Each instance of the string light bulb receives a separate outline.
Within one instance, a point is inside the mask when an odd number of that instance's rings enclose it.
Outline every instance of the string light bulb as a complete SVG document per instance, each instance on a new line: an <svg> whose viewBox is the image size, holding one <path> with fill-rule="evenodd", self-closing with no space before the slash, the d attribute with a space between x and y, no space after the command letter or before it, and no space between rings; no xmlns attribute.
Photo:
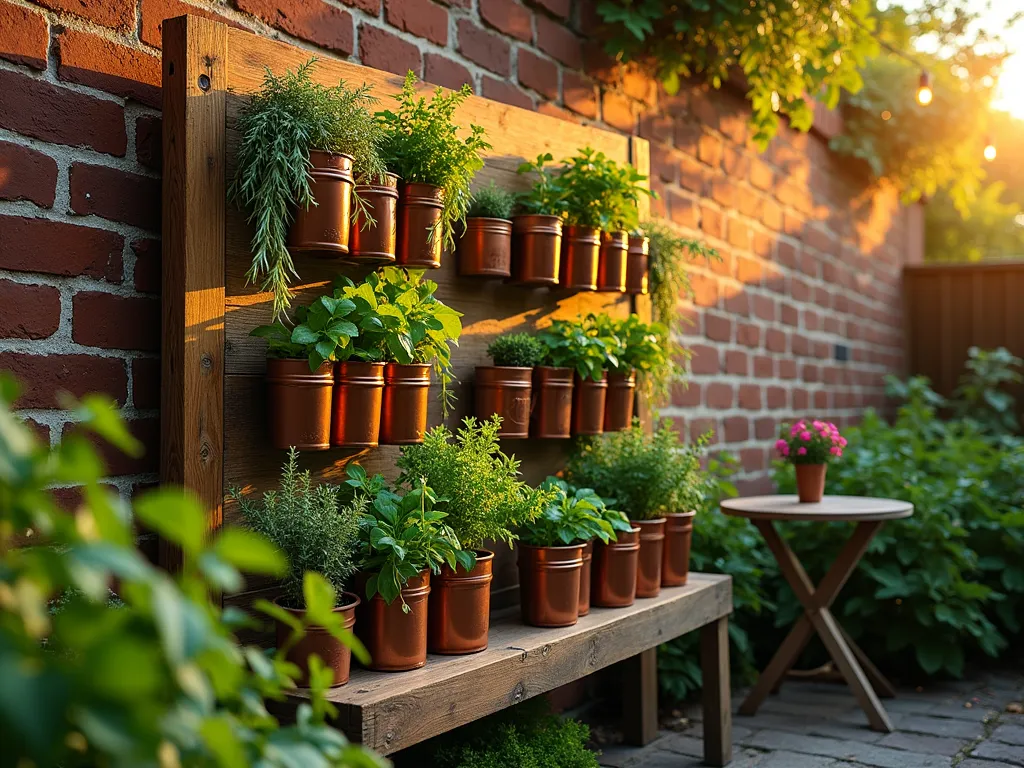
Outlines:
<svg viewBox="0 0 1024 768"><path fill-rule="evenodd" d="M927 106L932 103L934 96L931 84L931 76L926 70L922 70L919 79L919 85L916 94L916 101L922 106Z"/></svg>
<svg viewBox="0 0 1024 768"><path fill-rule="evenodd" d="M988 136L985 141L985 146L983 151L983 155L986 161L990 162L994 161L997 155L997 150L992 137Z"/></svg>

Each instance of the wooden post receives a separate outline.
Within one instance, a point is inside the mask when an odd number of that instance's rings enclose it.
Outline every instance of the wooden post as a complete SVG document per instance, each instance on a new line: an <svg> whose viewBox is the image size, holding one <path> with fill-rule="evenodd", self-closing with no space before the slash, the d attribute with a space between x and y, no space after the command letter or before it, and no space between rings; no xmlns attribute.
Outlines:
<svg viewBox="0 0 1024 768"><path fill-rule="evenodd" d="M728 621L727 615L701 627L701 658L703 685L703 708L704 762L712 766L725 766L732 760L730 676Z"/></svg>
<svg viewBox="0 0 1024 768"><path fill-rule="evenodd" d="M657 648L652 648L627 659L622 664L624 678L623 685L623 705L624 709L623 728L626 743L635 746L644 746L656 738L658 731Z"/></svg>

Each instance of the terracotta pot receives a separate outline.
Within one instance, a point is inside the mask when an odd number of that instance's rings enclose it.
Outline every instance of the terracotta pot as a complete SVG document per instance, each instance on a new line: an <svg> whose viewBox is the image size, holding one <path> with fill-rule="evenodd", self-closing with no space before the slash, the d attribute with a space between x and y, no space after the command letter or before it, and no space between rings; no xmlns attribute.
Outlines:
<svg viewBox="0 0 1024 768"><path fill-rule="evenodd" d="M597 290L607 292L624 292L626 288L627 268L628 233L624 231L602 233L598 267Z"/></svg>
<svg viewBox="0 0 1024 768"><path fill-rule="evenodd" d="M636 598L650 598L655 597L660 593L666 518L661 517L653 520L632 520L632 524L640 528L640 544L637 573Z"/></svg>
<svg viewBox="0 0 1024 768"><path fill-rule="evenodd" d="M580 587L578 605L578 616L582 617L589 614L591 605L591 593L592 563L594 548L594 543L591 539L583 547L582 554L583 562L580 574Z"/></svg>
<svg viewBox="0 0 1024 768"><path fill-rule="evenodd" d="M474 391L475 397L475 411L478 419L485 420L498 413L502 418L499 436L510 438L529 438L529 428L533 369L526 367L492 366L480 366L476 368Z"/></svg>
<svg viewBox="0 0 1024 768"><path fill-rule="evenodd" d="M409 579L401 591L401 597L397 598L389 605L378 595L363 601L357 609L357 634L371 656L370 669L389 672L410 670L425 666L427 653L428 599L431 590L429 569ZM366 574L360 574L357 581L361 595L365 595ZM408 613L403 612L403 599L410 609Z"/></svg>
<svg viewBox="0 0 1024 768"><path fill-rule="evenodd" d="M666 514L667 522L663 551L661 585L667 587L686 585L689 568L693 526L695 511L683 513L672 513Z"/></svg>
<svg viewBox="0 0 1024 768"><path fill-rule="evenodd" d="M541 215L521 215L513 218L512 227L512 282L534 285L557 285L559 280L562 233L562 221L559 216Z"/></svg>
<svg viewBox="0 0 1024 768"><path fill-rule="evenodd" d="M520 599L523 622L533 626L546 627L570 626L577 622L580 598L579 590L583 563L582 544L560 547L536 547L520 543L517 547L520 584Z"/></svg>
<svg viewBox="0 0 1024 768"><path fill-rule="evenodd" d="M331 443L338 446L376 447L378 443L384 382L384 364L353 361L335 363L334 372L335 381L333 393Z"/></svg>
<svg viewBox="0 0 1024 768"><path fill-rule="evenodd" d="M307 209L299 206L296 211L295 219L289 228L287 243L288 250L295 253L313 253L326 256L348 255L351 217L351 194L354 184L352 173L353 158L347 155L313 150L309 154L310 164L310 190L317 205L310 205Z"/></svg>
<svg viewBox="0 0 1024 768"><path fill-rule="evenodd" d="M821 501L824 494L827 468L827 464L795 464L797 490L800 503L817 503Z"/></svg>
<svg viewBox="0 0 1024 768"><path fill-rule="evenodd" d="M398 264L413 268L433 269L440 268L443 240L441 228L438 224L441 220L443 205L443 190L438 186L419 183L402 182L399 187L399 199L397 213L397 240L396 255Z"/></svg>
<svg viewBox="0 0 1024 768"><path fill-rule="evenodd" d="M533 377L531 427L532 438L571 438L573 392L574 376L572 369L541 366L533 369Z"/></svg>
<svg viewBox="0 0 1024 768"><path fill-rule="evenodd" d="M334 673L332 687L343 685L350 679L351 652L349 647L335 638L325 628L314 626L306 627L305 634L286 652L286 659L300 668L301 674L295 682L300 687L306 687L308 683L308 657L314 653L323 661L324 665ZM351 630L356 622L356 611L361 602L360 598L352 592L344 592L339 596L343 604L334 609L334 613L341 615L344 628ZM276 640L279 648L285 645L292 633L291 627L276 621ZM279 607L301 620L306 612L281 605L280 601L275 601Z"/></svg>
<svg viewBox="0 0 1024 768"><path fill-rule="evenodd" d="M636 384L636 370L626 373L608 371L608 387L605 407L603 428L605 432L622 431L627 429L631 426L633 418Z"/></svg>
<svg viewBox="0 0 1024 768"><path fill-rule="evenodd" d="M628 242L626 286L626 292L632 294L647 294L649 290L649 237L630 236Z"/></svg>
<svg viewBox="0 0 1024 768"><path fill-rule="evenodd" d="M333 386L333 363L325 362L315 372L311 372L307 359L287 359L267 358L266 374L268 418L271 444L278 449L287 449L292 446L302 451L325 450L330 447L332 390Z"/></svg>
<svg viewBox="0 0 1024 768"><path fill-rule="evenodd" d="M599 607L625 607L633 604L635 600L638 570L638 561L640 545L639 540L640 528L635 527L629 532L618 532L617 540L606 544L595 542L593 558L591 590L591 603Z"/></svg>
<svg viewBox="0 0 1024 768"><path fill-rule="evenodd" d="M397 188L398 178L395 174L386 174L385 181L380 184L357 184L353 191L363 199L370 215L377 223L366 226L367 220L361 213L357 213L349 237L349 261L370 264L386 264L395 262L396 256L398 192Z"/></svg>
<svg viewBox="0 0 1024 768"><path fill-rule="evenodd" d="M586 435L601 434L603 430L605 411L605 406L608 389L608 378L607 371L602 371L601 379L596 381L590 378L581 378L577 373L574 380L572 418L572 431L574 435Z"/></svg>
<svg viewBox="0 0 1024 768"><path fill-rule="evenodd" d="M421 443L427 428L427 415L432 366L428 364L405 364L389 363L384 368L384 385L381 415L380 442L387 445Z"/></svg>
<svg viewBox="0 0 1024 768"><path fill-rule="evenodd" d="M457 246L459 262L459 275L464 276L509 277L511 273L511 254L512 222L504 219L480 217L467 218L465 231Z"/></svg>
<svg viewBox="0 0 1024 768"><path fill-rule="evenodd" d="M459 655L479 652L487 649L490 606L490 589L494 552L478 549L476 566L468 573L460 567L457 572L444 565L439 575L435 577L429 600L428 625L428 646L431 653L447 655Z"/></svg>
<svg viewBox="0 0 1024 768"><path fill-rule="evenodd" d="M566 288L580 290L596 290L600 248L600 229L568 225L563 228L562 253L562 261L560 271L560 284Z"/></svg>

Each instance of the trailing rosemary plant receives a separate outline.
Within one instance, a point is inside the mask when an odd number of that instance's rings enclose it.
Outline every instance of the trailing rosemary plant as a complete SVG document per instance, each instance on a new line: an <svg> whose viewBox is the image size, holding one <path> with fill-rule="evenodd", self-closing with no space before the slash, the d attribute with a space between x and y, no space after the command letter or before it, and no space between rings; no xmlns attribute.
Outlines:
<svg viewBox="0 0 1024 768"><path fill-rule="evenodd" d="M643 222L642 231L650 239L649 248L650 259L649 274L650 289L655 318L672 332L678 329L678 309L677 304L679 297L691 298L693 293L685 263L697 257L716 260L720 258L716 250L697 240L680 237L668 226L655 220Z"/></svg>

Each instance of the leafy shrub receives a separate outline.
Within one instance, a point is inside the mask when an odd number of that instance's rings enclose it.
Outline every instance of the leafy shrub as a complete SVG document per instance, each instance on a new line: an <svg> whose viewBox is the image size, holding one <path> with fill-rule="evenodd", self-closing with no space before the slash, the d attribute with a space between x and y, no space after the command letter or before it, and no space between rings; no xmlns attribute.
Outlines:
<svg viewBox="0 0 1024 768"><path fill-rule="evenodd" d="M538 333L537 338L544 346L546 351L543 363L547 366L572 368L581 379L591 378L596 381L601 379L603 370L618 363L614 353L614 344L609 344L609 339L601 337L597 328L579 321L554 320L551 325Z"/></svg>
<svg viewBox="0 0 1024 768"><path fill-rule="evenodd" d="M517 195L517 206L527 214L560 216L565 213L566 203L561 191L557 184L557 176L553 172L553 168L547 165L553 161L553 156L549 153L539 154L535 162L525 162L520 165L517 172L521 174L536 174L536 179L529 191Z"/></svg>
<svg viewBox="0 0 1024 768"><path fill-rule="evenodd" d="M1020 424L1017 415L1015 398L1003 389L1008 385L1019 385L1023 380L1020 370L1024 362L1002 347L992 350L983 350L973 345L968 351L968 359L965 364L966 370L954 395L955 414L959 418L968 420L984 432L996 435L1015 433L1019 431Z"/></svg>
<svg viewBox="0 0 1024 768"><path fill-rule="evenodd" d="M543 343L535 337L526 333L500 335L494 339L487 348L487 353L492 359L495 366L524 367L532 367L540 365L544 358L546 349Z"/></svg>
<svg viewBox="0 0 1024 768"><path fill-rule="evenodd" d="M641 195L653 195L642 183L647 178L628 165L620 165L603 154L588 147L578 150L577 155L564 161L562 171L554 182L564 202L565 215L567 224L608 230L635 230L639 225L637 204Z"/></svg>
<svg viewBox="0 0 1024 768"><path fill-rule="evenodd" d="M516 203L516 198L514 194L499 187L493 182L473 193L467 215L469 217L483 217L503 219L510 219Z"/></svg>

